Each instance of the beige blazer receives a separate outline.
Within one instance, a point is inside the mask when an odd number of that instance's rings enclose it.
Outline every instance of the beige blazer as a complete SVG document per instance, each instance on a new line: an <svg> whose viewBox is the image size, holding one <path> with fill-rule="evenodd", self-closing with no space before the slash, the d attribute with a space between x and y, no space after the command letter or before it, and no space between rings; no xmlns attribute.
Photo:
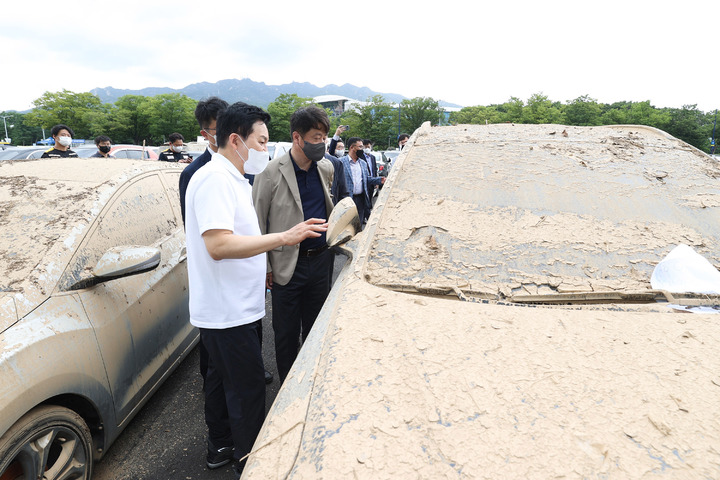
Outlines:
<svg viewBox="0 0 720 480"><path fill-rule="evenodd" d="M282 232L305 220L294 168L290 155L287 153L278 158L271 160L265 170L255 177L253 185L253 201L262 234ZM268 264L268 272L273 272L273 282L284 286L291 280L298 258L299 245L294 246L283 246L268 252L267 256ZM325 158L318 162L318 169L325 198L328 218L333 207L332 197L330 193L334 172L334 168L331 162Z"/></svg>

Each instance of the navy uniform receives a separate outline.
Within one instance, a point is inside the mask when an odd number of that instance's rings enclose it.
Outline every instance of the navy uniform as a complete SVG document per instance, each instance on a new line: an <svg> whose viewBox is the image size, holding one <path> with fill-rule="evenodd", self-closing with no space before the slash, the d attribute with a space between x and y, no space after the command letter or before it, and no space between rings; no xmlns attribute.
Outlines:
<svg viewBox="0 0 720 480"><path fill-rule="evenodd" d="M184 152L176 153L170 148L167 149L159 154L159 161L176 162L183 161L181 162L189 163L193 160L191 156Z"/></svg>

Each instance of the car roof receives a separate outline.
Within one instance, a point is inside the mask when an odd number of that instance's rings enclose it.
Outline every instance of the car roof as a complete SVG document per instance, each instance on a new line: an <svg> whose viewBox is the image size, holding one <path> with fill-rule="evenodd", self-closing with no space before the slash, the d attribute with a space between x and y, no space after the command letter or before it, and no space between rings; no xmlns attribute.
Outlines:
<svg viewBox="0 0 720 480"><path fill-rule="evenodd" d="M368 260L368 274L372 284L413 286L423 282L446 288L464 283L471 291L507 296L513 293L566 292L649 289L653 267L678 243L688 243L720 265L720 168L709 156L660 130L638 126L575 127L556 125L534 125L492 124L434 128L416 138L412 151L403 150L391 173L399 176L388 196L376 232L376 247Z"/></svg>
<svg viewBox="0 0 720 480"><path fill-rule="evenodd" d="M67 260L84 237L89 226L110 197L125 180L146 172L170 168L179 169L178 165L136 160L118 161L95 158L91 159L62 158L13 161L0 162L0 208L3 226L0 237L3 252L0 256L0 292L7 291L21 292L35 290L50 294Z"/></svg>

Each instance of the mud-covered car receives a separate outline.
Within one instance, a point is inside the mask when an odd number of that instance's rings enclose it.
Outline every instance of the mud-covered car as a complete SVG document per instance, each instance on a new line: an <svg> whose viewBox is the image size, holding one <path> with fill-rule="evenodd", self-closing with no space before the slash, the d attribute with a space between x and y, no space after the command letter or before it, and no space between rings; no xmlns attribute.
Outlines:
<svg viewBox="0 0 720 480"><path fill-rule="evenodd" d="M679 244L687 245L717 268L720 264L720 167L707 155L658 130L637 126L579 127L505 124L420 128L396 160L365 230L343 246L352 259L342 272L269 413L244 472L244 478L650 478L717 478L720 472L720 302L718 295L652 289L654 267Z"/></svg>
<svg viewBox="0 0 720 480"><path fill-rule="evenodd" d="M186 259L177 188L182 166L160 162L62 158L4 162L0 166L0 423L0 479L90 479L93 460L99 459L145 402L198 341L198 333L189 323Z"/></svg>

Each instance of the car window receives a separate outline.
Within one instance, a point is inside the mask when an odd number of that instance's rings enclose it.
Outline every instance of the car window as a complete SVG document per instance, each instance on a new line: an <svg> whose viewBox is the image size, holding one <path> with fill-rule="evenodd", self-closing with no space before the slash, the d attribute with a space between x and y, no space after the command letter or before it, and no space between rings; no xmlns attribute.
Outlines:
<svg viewBox="0 0 720 480"><path fill-rule="evenodd" d="M143 154L142 150L126 149L122 151L127 155L127 158L134 159L143 159Z"/></svg>
<svg viewBox="0 0 720 480"><path fill-rule="evenodd" d="M13 159L18 153L19 152L15 149L10 149L6 150L0 151L0 160L11 159Z"/></svg>
<svg viewBox="0 0 720 480"><path fill-rule="evenodd" d="M110 247L128 245L151 246L170 234L178 226L163 186L158 175L154 174L142 178L133 182L116 194L109 207L99 216L94 229L78 251L70 265L61 283L61 289L65 290L78 281L90 275L90 270Z"/></svg>

